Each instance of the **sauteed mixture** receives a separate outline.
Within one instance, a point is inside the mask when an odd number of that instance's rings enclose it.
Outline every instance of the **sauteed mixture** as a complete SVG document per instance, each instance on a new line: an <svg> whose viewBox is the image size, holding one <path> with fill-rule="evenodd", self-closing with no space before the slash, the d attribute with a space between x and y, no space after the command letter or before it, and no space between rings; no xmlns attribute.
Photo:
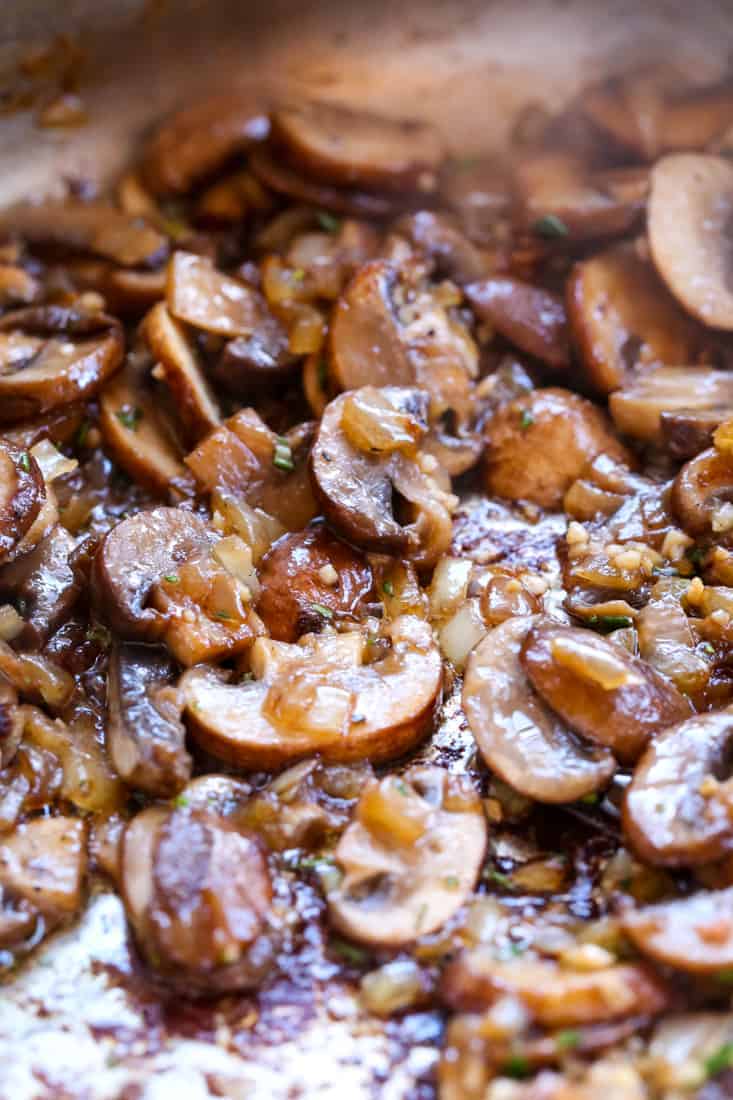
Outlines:
<svg viewBox="0 0 733 1100"><path fill-rule="evenodd" d="M74 182L66 199L18 205L0 215L0 961L11 984L46 939L80 918L90 898L114 888L123 902L135 962L131 980L151 1013L226 1011L247 1030L266 1024L274 1001L304 1003L336 985L357 993L360 1018L420 1039L441 1050L409 1095L461 1100L622 1100L733 1096L733 372L733 159L733 92L729 85L692 86L662 67L588 89L558 116L527 110L506 160L449 157L429 125L377 118L327 103L283 105L222 96L165 119L109 197ZM47 1095L79 1096L69 1080ZM210 1078L211 1096L235 1095Z"/></svg>

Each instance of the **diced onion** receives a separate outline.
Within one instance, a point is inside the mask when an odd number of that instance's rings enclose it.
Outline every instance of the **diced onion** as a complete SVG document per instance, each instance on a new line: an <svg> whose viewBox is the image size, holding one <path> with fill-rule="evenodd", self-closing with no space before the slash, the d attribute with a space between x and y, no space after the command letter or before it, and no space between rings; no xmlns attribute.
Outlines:
<svg viewBox="0 0 733 1100"><path fill-rule="evenodd" d="M459 670L463 668L470 653L488 632L480 608L480 601L475 597L465 602L440 630L438 640L443 655Z"/></svg>
<svg viewBox="0 0 733 1100"><path fill-rule="evenodd" d="M45 481L51 482L58 478L74 471L78 465L77 460L65 456L47 439L42 439L29 450L40 467Z"/></svg>

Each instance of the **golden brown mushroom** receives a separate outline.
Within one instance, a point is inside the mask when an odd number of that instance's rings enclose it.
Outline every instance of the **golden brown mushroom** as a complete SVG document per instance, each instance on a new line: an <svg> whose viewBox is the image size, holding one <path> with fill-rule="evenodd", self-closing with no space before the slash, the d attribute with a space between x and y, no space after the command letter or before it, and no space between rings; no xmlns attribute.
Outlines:
<svg viewBox="0 0 733 1100"><path fill-rule="evenodd" d="M220 412L217 401L208 383L194 345L188 338L183 326L172 316L164 303L160 302L153 308L144 321L144 334L153 355L159 362L161 373L172 394L181 423L189 442L193 445L220 423Z"/></svg>
<svg viewBox="0 0 733 1100"><path fill-rule="evenodd" d="M46 485L40 466L30 451L22 451L4 443L0 448L0 562L7 560L17 553L22 539L28 535L41 513L46 500Z"/></svg>
<svg viewBox="0 0 733 1100"><path fill-rule="evenodd" d="M472 283L466 287L466 296L477 317L491 326L517 348L554 368L569 367L570 355L565 307L560 297L550 291L509 276L494 275L480 282Z"/></svg>
<svg viewBox="0 0 733 1100"><path fill-rule="evenodd" d="M696 975L712 974L729 971L733 964L733 887L718 891L702 891L694 895L643 907L626 915L623 919L623 929L638 950L655 962Z"/></svg>
<svg viewBox="0 0 733 1100"><path fill-rule="evenodd" d="M0 842L0 887L11 895L28 903L52 925L71 916L80 908L87 860L86 847L86 825L80 818L62 817L36 818L20 825Z"/></svg>
<svg viewBox="0 0 733 1100"><path fill-rule="evenodd" d="M310 205L319 209L355 217L383 219L399 213L406 205L405 196L398 193L379 193L350 188L336 187L328 183L309 178L286 163L275 158L269 149L262 147L254 150L250 158L249 165L254 175L268 188L275 193Z"/></svg>
<svg viewBox="0 0 733 1100"><path fill-rule="evenodd" d="M733 497L733 456L712 447L702 452L682 466L672 486L671 502L673 510L685 531L694 536L708 535L715 532L724 540L729 529L725 517L725 511Z"/></svg>
<svg viewBox="0 0 733 1100"><path fill-rule="evenodd" d="M718 423L725 419L726 411L733 408L733 373L708 367L682 366L658 366L638 373L628 385L610 395L609 409L616 428L621 433L644 442L660 442L671 429L671 419L689 412L703 413L719 409ZM665 418L669 424L665 430Z"/></svg>

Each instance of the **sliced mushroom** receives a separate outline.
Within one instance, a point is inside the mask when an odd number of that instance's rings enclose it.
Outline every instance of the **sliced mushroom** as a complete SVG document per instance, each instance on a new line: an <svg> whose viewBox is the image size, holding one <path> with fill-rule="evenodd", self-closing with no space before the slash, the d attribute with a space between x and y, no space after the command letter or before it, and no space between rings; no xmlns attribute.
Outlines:
<svg viewBox="0 0 733 1100"><path fill-rule="evenodd" d="M494 275L481 282L473 283L466 287L466 296L477 317L491 326L517 348L554 368L569 367L570 353L565 306L560 298L550 291L508 276Z"/></svg>
<svg viewBox="0 0 733 1100"><path fill-rule="evenodd" d="M233 156L266 137L269 130L266 107L260 92L242 91L212 96L176 112L159 127L148 142L142 156L141 171L145 183L154 195L184 194L216 172Z"/></svg>
<svg viewBox="0 0 733 1100"><path fill-rule="evenodd" d="M672 293L688 311L705 325L733 331L733 290L730 285L728 244L733 206L733 165L725 158L680 152L663 158L652 169L647 225L650 248L656 268Z"/></svg>
<svg viewBox="0 0 733 1100"><path fill-rule="evenodd" d="M146 605L151 589L165 574L173 572L178 564L197 554L210 549L214 539L202 520L192 513L181 508L162 507L146 512L140 512L123 520L108 532L95 556L92 569L92 594L95 603L102 615L122 638L150 642L158 640L167 626L166 616Z"/></svg>
<svg viewBox="0 0 733 1100"><path fill-rule="evenodd" d="M700 453L684 465L676 477L672 487L671 502L673 510L685 531L694 536L708 535L719 531L719 536L724 538L727 531L726 523L718 524L718 512L733 500L733 457L713 447Z"/></svg>
<svg viewBox="0 0 733 1100"><path fill-rule="evenodd" d="M172 258L168 270L167 305L173 317L198 329L229 338L252 335L262 315L262 298L255 290L241 282L217 270L208 258L178 250Z"/></svg>
<svg viewBox="0 0 733 1100"><path fill-rule="evenodd" d="M123 213L107 202L48 201L42 204L22 203L4 210L0 216L0 235L18 235L32 245L52 246L95 255L124 267L156 268L167 259L169 249L168 240L156 229L142 219Z"/></svg>
<svg viewBox="0 0 733 1100"><path fill-rule="evenodd" d="M268 921L272 903L272 889L269 871L260 844L254 836L234 828L230 820L214 811L184 808L171 812L155 806L137 815L127 827L122 843L121 884L126 911L140 950L161 979L181 989L210 995L253 988L260 984L273 963L273 939Z"/></svg>
<svg viewBox="0 0 733 1100"><path fill-rule="evenodd" d="M545 620L535 623L526 636L521 653L521 663L530 681L547 704L576 732L608 748L623 762L632 762L637 759L651 737L690 716L691 704L672 684L647 664L613 643L590 631Z"/></svg>
<svg viewBox="0 0 733 1100"><path fill-rule="evenodd" d="M22 451L3 443L0 447L0 561L6 560L16 552L21 541L31 529L42 509L46 496L45 482L38 463L29 451Z"/></svg>
<svg viewBox="0 0 733 1100"><path fill-rule="evenodd" d="M173 484L186 474L182 461L182 452L159 400L153 389L148 357L130 355L125 366L104 388L100 396L100 411L99 426L103 436L105 446L119 465L137 482L158 495L165 496Z"/></svg>
<svg viewBox="0 0 733 1100"><path fill-rule="evenodd" d="M441 768L413 767L402 775L371 780L363 790L353 820L340 839L334 857L344 876L327 898L329 919L345 936L376 947L399 948L437 930L461 907L473 890L483 862L487 840L486 822L478 795L466 778L450 775Z"/></svg>
<svg viewBox="0 0 733 1100"><path fill-rule="evenodd" d="M319 631L328 620L324 618L323 609L341 619L355 617L374 594L374 579L371 567L365 557L329 533L325 526L321 525L283 536L263 558L259 568L260 595L256 609L273 639L294 643L302 634Z"/></svg>
<svg viewBox="0 0 733 1100"><path fill-rule="evenodd" d="M16 690L5 676L0 676L0 771L6 767L14 758L23 734L23 715L18 706L18 696Z"/></svg>
<svg viewBox="0 0 733 1100"><path fill-rule="evenodd" d="M402 191L411 188L428 192L438 186L436 173L442 158L442 147L437 132L425 122L384 118L334 103L312 102L280 108L272 116L272 137L291 161L312 177L343 186Z"/></svg>
<svg viewBox="0 0 733 1100"><path fill-rule="evenodd" d="M660 434L662 445L672 458L678 461L685 461L694 457L712 445L715 430L719 425L733 416L733 405L698 409L689 406L681 409L662 412L660 418Z"/></svg>
<svg viewBox="0 0 733 1100"><path fill-rule="evenodd" d="M452 1009L479 1011L489 1007L505 996L516 996L534 1020L546 1027L569 1027L594 1023L630 1015L654 1016L667 1007L671 995L662 981L642 965L617 963L603 968L585 971L562 968L556 961L527 958L500 960L491 948L482 946L461 954L444 972L442 986L443 999Z"/></svg>
<svg viewBox="0 0 733 1100"><path fill-rule="evenodd" d="M288 381L293 374L299 359L290 352L287 333L280 321L268 313L263 299L261 317L251 335L238 337L227 342L217 362L210 370L212 378L229 393L241 398L246 398Z"/></svg>
<svg viewBox="0 0 733 1100"><path fill-rule="evenodd" d="M455 223L458 219L452 219L444 213L422 210L402 217L395 226L395 232L407 238L417 251L434 265L437 274L449 278L460 286L477 281L487 276L490 263L487 255L474 245Z"/></svg>
<svg viewBox="0 0 733 1100"><path fill-rule="evenodd" d="M145 337L153 355L159 361L164 380L170 389L184 430L190 443L194 444L220 423L220 413L218 404L205 375L194 345L188 338L183 326L172 316L163 302L156 305L146 318L144 324Z"/></svg>
<svg viewBox="0 0 733 1100"><path fill-rule="evenodd" d="M114 767L122 779L134 788L162 797L168 797L181 789L190 777L191 760L185 749L185 730L180 720L180 710L171 687L174 677L174 665L164 652L148 646L129 644L116 644L110 653L107 688L108 723L107 727L107 748Z"/></svg>
<svg viewBox="0 0 733 1100"><path fill-rule="evenodd" d="M727 972L733 965L733 888L717 891L703 891L688 897L646 906L626 914L622 921L623 930L641 953L655 962L697 975Z"/></svg>
<svg viewBox="0 0 733 1100"><path fill-rule="evenodd" d="M685 866L709 863L723 858L733 847L733 826L730 809L731 799L728 763L733 745L733 710L728 708L722 711L695 716L658 734L636 766L632 782L627 791L623 811L624 830L635 852L644 860L655 865Z"/></svg>
<svg viewBox="0 0 733 1100"><path fill-rule="evenodd" d="M606 251L576 264L572 270L566 289L568 317L573 339L579 350L584 370L595 391L605 395L621 388L631 379L633 368L658 364L674 365L694 362L700 343L700 336L696 326L666 290L651 264L641 259L633 247L625 246Z"/></svg>
<svg viewBox="0 0 733 1100"><path fill-rule="evenodd" d="M0 595L12 599L22 614L23 627L13 643L22 648L41 647L69 615L80 593L81 583L70 562L76 543L74 538L59 523L33 550L0 568Z"/></svg>
<svg viewBox="0 0 733 1100"><path fill-rule="evenodd" d="M490 631L469 657L463 684L463 706L470 729L488 766L513 788L531 799L549 803L573 802L606 786L616 769L611 752L576 737L535 693L520 664L520 651L527 633L535 621L535 617L523 616L510 619Z"/></svg>
<svg viewBox="0 0 733 1100"><path fill-rule="evenodd" d="M50 920L64 919L74 914L80 908L86 865L86 825L81 819L66 817L40 817L20 825L0 842L0 887L15 897L28 902Z"/></svg>
<svg viewBox="0 0 733 1100"><path fill-rule="evenodd" d="M218 758L251 770L274 770L318 751L325 760L348 761L367 759L378 762L399 757L417 744L431 727L442 680L441 660L428 625L412 616L402 616L385 628L387 655L368 664L365 638L359 634L305 636L297 646L258 638L251 651L250 663L257 679L229 685L212 671L193 669L180 681L187 717L194 739L207 751Z"/></svg>
<svg viewBox="0 0 733 1100"><path fill-rule="evenodd" d="M484 485L488 493L512 500L525 499L548 509L556 509L561 506L564 494L590 461L602 453L626 465L634 466L632 458L612 432L606 417L595 405L574 393L559 388L533 390L500 407L487 426L488 441L484 461Z"/></svg>
<svg viewBox="0 0 733 1100"><path fill-rule="evenodd" d="M733 409L733 373L706 367L682 366L660 366L638 373L630 384L612 394L609 400L609 411L619 432L644 442L660 442L664 436L663 419L691 409L702 412L716 408Z"/></svg>
<svg viewBox="0 0 733 1100"><path fill-rule="evenodd" d="M388 386L380 390L365 387L353 393L338 397L328 405L321 420L311 453L310 465L314 491L323 513L336 531L362 548L409 556L420 564L431 564L447 550L451 537L450 507L453 501L419 464L414 448L425 432L427 396L424 391ZM363 430L360 446L355 446L345 429L356 417ZM395 442L406 450L395 449Z"/></svg>
<svg viewBox="0 0 733 1100"><path fill-rule="evenodd" d="M55 306L29 308L5 315L0 321L0 422L5 423L36 415L65 404L91 397L122 362L124 346L123 333L118 321L102 313L88 314Z"/></svg>

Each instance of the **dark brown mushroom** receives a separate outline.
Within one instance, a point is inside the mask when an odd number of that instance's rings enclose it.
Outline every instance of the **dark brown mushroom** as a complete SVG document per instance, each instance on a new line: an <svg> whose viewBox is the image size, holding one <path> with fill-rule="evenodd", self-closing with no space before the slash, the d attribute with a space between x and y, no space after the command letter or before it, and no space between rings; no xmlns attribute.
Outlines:
<svg viewBox="0 0 733 1100"><path fill-rule="evenodd" d="M733 456L720 451L713 447L700 453L681 468L673 484L671 498L672 508L685 531L694 536L700 536L718 532L724 537L729 528L726 522L720 520L721 510L726 508L733 499Z"/></svg>
<svg viewBox="0 0 733 1100"><path fill-rule="evenodd" d="M188 337L184 327L172 316L164 303L160 302L153 308L144 321L144 334L153 355L159 362L164 381L170 389L180 421L189 443L193 445L220 423L220 409L205 374L194 344Z"/></svg>
<svg viewBox="0 0 733 1100"><path fill-rule="evenodd" d="M459 227L458 218L452 219L447 214L423 210L403 216L393 229L401 237L406 237L419 254L431 262L437 275L449 278L460 286L474 282L487 276L490 265L488 256L475 246Z"/></svg>
<svg viewBox="0 0 733 1100"><path fill-rule="evenodd" d="M29 451L22 451L3 443L0 447L0 562L9 560L17 552L22 540L30 531L40 515L46 499L46 486L41 469L34 457Z"/></svg>
<svg viewBox="0 0 733 1100"><path fill-rule="evenodd" d="M646 906L626 914L622 920L623 930L640 952L655 962L695 975L726 973L733 967L733 888L716 891L703 891L691 896Z"/></svg>
<svg viewBox="0 0 733 1100"><path fill-rule="evenodd" d="M605 395L623 387L635 368L658 364L676 365L694 362L701 343L698 327L679 307L660 280L651 264L641 259L633 247L624 245L577 263L573 268L566 288L566 301L572 337L579 351L583 367L594 390Z"/></svg>
<svg viewBox="0 0 733 1100"><path fill-rule="evenodd" d="M288 337L283 325L272 315L268 313L263 300L261 317L251 335L238 337L228 341L210 372L212 379L230 394L243 399L256 395L285 383L292 377L299 359L290 352Z"/></svg>
<svg viewBox="0 0 733 1100"><path fill-rule="evenodd" d="M733 710L728 708L722 711L695 716L657 735L636 766L632 782L626 793L623 811L624 830L634 851L646 862L666 866L687 866L714 862L724 857L733 847L733 829L728 761L733 747Z"/></svg>
<svg viewBox="0 0 733 1100"><path fill-rule="evenodd" d="M125 831L122 847L121 872L122 896L138 947L158 976L178 989L211 995L253 988L260 984L273 964L273 935L269 920L272 902L272 888L267 864L257 837L234 828L231 821L212 810L149 808L134 818Z"/></svg>
<svg viewBox="0 0 733 1100"><path fill-rule="evenodd" d="M150 511L137 513L121 521L108 532L95 556L92 568L92 597L101 615L122 638L150 642L158 640L166 629L166 616L145 605L152 588L164 575L175 571L175 566L195 555L210 549L214 538L201 519L192 513L181 508L161 507Z"/></svg>
<svg viewBox="0 0 733 1100"><path fill-rule="evenodd" d="M122 363L124 346L123 333L119 322L102 313L89 314L54 306L30 308L5 315L0 322L0 423L11 422L93 396L105 381Z"/></svg>
<svg viewBox="0 0 733 1100"><path fill-rule="evenodd" d="M76 545L75 539L58 523L51 531L33 550L0 568L0 596L13 601L24 621L23 629L13 641L17 648L40 648L67 618L80 593L81 582L71 565L71 557Z"/></svg>
<svg viewBox="0 0 733 1100"><path fill-rule="evenodd" d="M433 563L449 546L451 524L447 495L429 475L423 472L415 456L415 446L426 431L427 394L423 391L392 387L376 390L366 387L335 399L326 408L313 444L310 463L314 492L324 515L336 531L363 548L405 555L423 564ZM359 399L359 394L372 404L364 419L364 439L361 446L354 446L345 429L344 417ZM406 451L393 448L392 440L399 436Z"/></svg>
<svg viewBox="0 0 733 1100"><path fill-rule="evenodd" d="M145 183L154 195L172 195L185 193L217 171L233 156L266 137L270 128L261 92L230 92L204 99L176 112L159 127L149 140L143 152L140 169Z"/></svg>
<svg viewBox="0 0 733 1100"><path fill-rule="evenodd" d="M371 567L365 557L331 534L324 525L318 525L302 531L283 536L262 559L258 571L261 590L256 609L273 639L294 643L302 634L319 631L326 622L323 609L340 619L357 616L374 594L374 579Z"/></svg>
<svg viewBox="0 0 733 1100"><path fill-rule="evenodd" d="M279 108L272 114L272 137L289 160L313 178L343 186L380 190L433 190L437 185L437 172L442 156L442 146L437 133L428 123L382 117L334 103L313 102Z"/></svg>
<svg viewBox="0 0 733 1100"><path fill-rule="evenodd" d="M557 387L532 391L502 406L488 423L486 430L488 439L484 463L484 484L488 493L512 500L526 499L545 508L559 508L569 487L582 473L588 462L603 453L628 466L635 465L630 455L613 433L605 415L589 401L569 391Z"/></svg>
<svg viewBox="0 0 733 1100"><path fill-rule="evenodd" d="M570 627L547 620L533 624L522 645L521 663L531 683L547 704L576 732L608 748L623 762L633 762L639 757L650 738L670 726L690 716L690 702L667 680L646 663L612 642L588 630Z"/></svg>
<svg viewBox="0 0 733 1100"><path fill-rule="evenodd" d="M528 797L546 803L572 802L603 788L613 776L616 764L608 751L575 736L534 691L520 664L520 649L535 618L524 616L510 619L492 629L469 657L463 684L463 706L471 731L488 766L513 788Z"/></svg>
<svg viewBox="0 0 733 1100"><path fill-rule="evenodd" d="M570 355L566 311L561 298L550 291L509 276L494 276L471 284L465 288L466 296L477 317L491 326L517 348L553 368L569 367Z"/></svg>
<svg viewBox="0 0 733 1100"><path fill-rule="evenodd" d="M109 260L122 267L139 268L158 268L167 257L169 249L168 240L155 228L140 218L123 213L107 202L68 201L47 201L41 204L23 203L5 209L0 216L0 236L12 235L21 237L32 245L51 246L94 255Z"/></svg>
<svg viewBox="0 0 733 1100"><path fill-rule="evenodd" d="M620 433L645 442L661 442L664 435L663 420L665 416L671 418L692 409L702 413L714 409L733 409L733 372L718 370L711 367L679 366L660 366L639 372L628 385L610 395L609 409L615 425Z"/></svg>
<svg viewBox="0 0 733 1100"><path fill-rule="evenodd" d="M714 432L719 425L733 416L733 404L725 406L698 409L693 406L674 410L663 411L660 416L660 436L662 445L672 458L678 461L685 461L694 457L712 445Z"/></svg>
<svg viewBox="0 0 733 1100"><path fill-rule="evenodd" d="M149 646L130 644L116 644L110 653L107 686L108 717L106 743L111 760L119 776L132 787L160 797L169 797L181 789L190 777L191 760L185 749L185 730L180 720L180 709L171 686L174 680L175 666L165 652Z"/></svg>

